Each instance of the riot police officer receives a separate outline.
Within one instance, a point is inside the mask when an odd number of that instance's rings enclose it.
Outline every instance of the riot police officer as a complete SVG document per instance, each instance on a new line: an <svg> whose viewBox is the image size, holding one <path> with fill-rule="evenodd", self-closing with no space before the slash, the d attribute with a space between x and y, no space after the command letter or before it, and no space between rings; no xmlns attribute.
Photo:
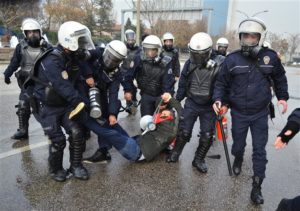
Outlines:
<svg viewBox="0 0 300 211"><path fill-rule="evenodd" d="M93 64L92 73L84 73L90 76L89 80L94 81L88 85L91 87L97 87L99 91L99 103L101 111L101 117L103 124L98 126L105 128L115 130L121 134L128 136L127 132L118 124L117 119L118 114L121 106L120 100L118 98L118 94L120 86L120 74L119 67L120 63L124 60L127 54L127 48L124 43L118 40L114 40L108 43L103 52L103 48L99 48L89 51L92 57L87 61ZM106 141L107 137L103 137L100 133L98 136L98 142L99 148L91 157L83 158L84 162L91 163L105 162L111 160L111 156L108 150L112 148L111 143ZM91 110L95 109L92 105L90 108Z"/></svg>
<svg viewBox="0 0 300 211"><path fill-rule="evenodd" d="M218 39L216 43L216 49L214 51L215 54L225 56L227 55L227 51L229 44L228 40L224 37L222 37Z"/></svg>
<svg viewBox="0 0 300 211"><path fill-rule="evenodd" d="M166 32L162 37L162 41L163 45L162 54L164 56L168 56L172 58L172 67L173 73L177 79L180 75L180 69L179 54L178 50L172 45L174 45L174 41L175 39L172 33L168 32Z"/></svg>
<svg viewBox="0 0 300 211"><path fill-rule="evenodd" d="M155 108L155 103L158 97L165 93L173 94L174 92L173 88L175 81L171 65L171 58L167 56L160 56L162 46L161 41L157 36L153 35L148 35L144 40L142 44L143 50L139 59L139 63L135 69L135 73L134 75L137 81L138 87L140 89L141 99L141 116L148 115L153 115ZM126 82L129 90L133 90L134 88L133 80L131 80ZM127 92L130 100L132 97L131 92Z"/></svg>
<svg viewBox="0 0 300 211"><path fill-rule="evenodd" d="M283 113L287 110L287 101L289 97L288 93L287 80L285 75L285 71L276 53L271 49L261 47L265 37L266 27L262 20L255 17L251 17L242 21L239 26L239 36L241 49L233 52L227 56L224 62L215 84L213 99L215 102L213 106L216 113L223 109L226 113L228 106L231 108L232 124L232 133L233 143L231 153L235 157L233 165L233 171L235 175L240 175L246 143L246 139L249 127L252 135L253 155L252 154L253 165L253 179L251 195L251 200L256 204L262 204L264 201L261 191L261 185L265 177L265 173L267 161L265 147L268 140L268 116L270 108L271 98L271 85L274 84L273 88L277 97L279 105L283 105Z"/></svg>
<svg viewBox="0 0 300 211"><path fill-rule="evenodd" d="M80 73L77 67L79 61L87 50L94 47L91 38L91 33L87 27L77 22L70 21L62 24L59 29L58 34L58 46L52 51L44 55L35 67L32 78L34 79L34 97L38 100L41 107L40 111L40 115L42 119L42 126L46 135L48 136L51 142L49 149L49 164L51 177L56 181L63 181L72 176L79 179L86 180L90 177L87 171L82 164L82 154L85 148L85 141L82 128L78 123L69 119L70 112L75 109L81 110L84 105L82 97L74 87ZM63 154L66 143L66 139L61 127L63 127L69 136L70 165L68 172L63 168Z"/></svg>
<svg viewBox="0 0 300 211"><path fill-rule="evenodd" d="M176 100L181 101L187 96L183 111L182 119L179 124L179 130L175 146L167 160L169 162L177 162L182 151L185 145L191 138L194 124L199 116L200 122L200 136L199 145L195 153L195 156L192 164L196 169L202 173L207 173L207 167L205 161L205 157L212 143L213 139L216 116L212 108L212 91L215 79L221 65L224 59L222 55L211 56L213 43L211 37L205 33L201 32L193 35L188 45L190 53L190 57L185 64L179 80L179 87L177 93Z"/></svg>
<svg viewBox="0 0 300 211"><path fill-rule="evenodd" d="M14 139L28 139L28 134L29 120L31 112L30 105L30 90L24 90L23 85L28 76L29 73L37 60L47 49L52 47L43 39L42 34L42 30L40 24L36 20L31 18L26 18L22 23L21 29L25 37L25 38L21 40L19 44L17 45L10 63L4 73L5 83L10 84L11 83L10 78L15 71L20 67L22 68L19 71L15 73L21 91L19 95L19 102L17 106L16 104L17 109L16 113L18 117L19 121L19 127L16 132L11 138Z"/></svg>
<svg viewBox="0 0 300 211"><path fill-rule="evenodd" d="M121 64L120 71L121 83L124 88L124 97L126 101L126 106L130 114L135 114L138 104L136 96L137 89L136 87L132 87L131 92L132 92L129 96L128 92L127 94L129 87L126 87L126 81L131 80L133 80L134 76L134 69L135 69L138 62L138 58L140 57L141 48L137 45L136 44L136 35L134 31L130 29L129 29L125 31L125 41L127 48L127 56L123 61L122 66ZM132 100L130 96L130 95L132 95Z"/></svg>

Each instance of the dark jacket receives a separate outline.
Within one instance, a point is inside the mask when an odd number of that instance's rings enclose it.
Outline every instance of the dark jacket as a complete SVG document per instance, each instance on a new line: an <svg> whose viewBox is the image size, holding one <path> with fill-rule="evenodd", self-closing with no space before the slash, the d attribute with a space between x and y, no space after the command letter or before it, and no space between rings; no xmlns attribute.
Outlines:
<svg viewBox="0 0 300 211"><path fill-rule="evenodd" d="M165 48L163 48L163 50L161 54L161 55L166 56L168 56L172 58L172 62L171 60L172 65L172 69L173 73L175 76L176 77L180 77L180 69L179 54L178 50L175 48L170 49L172 50L168 50Z"/></svg>
<svg viewBox="0 0 300 211"><path fill-rule="evenodd" d="M190 59L187 60L184 65L180 78L177 92L176 99L180 102L186 97L190 98L194 102L199 105L208 105L212 104L212 96L214 84L218 73L223 62L225 57L219 55L211 56L210 59L216 62L216 67L208 69L203 67L200 67L196 65L191 63Z"/></svg>
<svg viewBox="0 0 300 211"><path fill-rule="evenodd" d="M152 160L164 149L173 141L176 136L177 132L178 125L180 114L181 116L182 109L181 104L173 98L171 98L170 102L167 104L172 108L174 108L177 112L176 118L170 121L164 121L156 125L156 130L148 132L139 138L138 142L140 146L142 153L145 157L147 161L151 161Z"/></svg>
<svg viewBox="0 0 300 211"><path fill-rule="evenodd" d="M270 83L267 77L270 76L274 82L275 86L275 93L278 100L288 100L289 96L288 91L287 79L285 75L285 71L275 51L264 48L259 52L257 59L243 56L240 50L233 52L227 56L217 77L214 89L213 98L214 101L220 101L224 104L228 104L233 109L245 114L254 114L266 109L271 101L271 94ZM261 71L257 68L259 67Z"/></svg>
<svg viewBox="0 0 300 211"><path fill-rule="evenodd" d="M49 99L47 98L46 91L47 87L43 84L49 84L57 94L67 101L67 104L73 107L77 106L77 104L83 100L79 93L74 87L75 83L74 82L76 76L72 74L73 72L72 65L74 61L72 61L63 53L63 49L60 45L54 50L58 53L51 52L44 57L36 67L34 75L43 83L36 82L34 86L34 96L40 101L45 104L50 105L49 103L54 105L56 101L49 102Z"/></svg>
<svg viewBox="0 0 300 211"><path fill-rule="evenodd" d="M147 61L142 60L140 56L139 58L137 66L134 70L134 77L138 83L138 87L141 91L141 95L144 93L156 97L166 92L173 94L174 93L173 86L175 82L175 78L172 71L171 64L171 58L166 56L162 58L157 62ZM133 83L133 79L123 82L122 84L126 90L134 92L135 87Z"/></svg>
<svg viewBox="0 0 300 211"><path fill-rule="evenodd" d="M298 108L296 109L292 112L288 118L288 121L292 121L297 123L299 126L300 128L300 108Z"/></svg>

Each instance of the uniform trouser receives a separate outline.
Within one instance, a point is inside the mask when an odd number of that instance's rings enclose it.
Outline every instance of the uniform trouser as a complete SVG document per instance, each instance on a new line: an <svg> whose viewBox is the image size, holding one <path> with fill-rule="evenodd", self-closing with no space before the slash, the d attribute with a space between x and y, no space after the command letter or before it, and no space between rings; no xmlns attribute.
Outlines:
<svg viewBox="0 0 300 211"><path fill-rule="evenodd" d="M17 106L18 108L17 115L18 113L19 118L23 118L24 123L23 121L24 126L28 127L28 123L30 116L31 112L30 107L30 97L26 90L22 88L20 93L19 96L19 102Z"/></svg>
<svg viewBox="0 0 300 211"><path fill-rule="evenodd" d="M82 123L83 123L85 127L86 127L95 133L99 136L102 137L103 144L107 144L106 145L115 147L126 159L134 161L138 159L141 155L141 151L139 145L138 145L136 140L132 138L118 125L119 129L114 129L106 127L101 126L96 120L88 116ZM124 132L119 132L122 131Z"/></svg>
<svg viewBox="0 0 300 211"><path fill-rule="evenodd" d="M266 165L268 161L266 157L266 152L265 148L268 140L268 113L267 109L252 115L243 114L233 109L231 110L232 122L232 131L233 143L231 151L233 156L239 157L243 157L246 145L246 139L249 127L251 132L252 138L253 153L252 155L253 167L254 175L261 178L265 178Z"/></svg>
<svg viewBox="0 0 300 211"><path fill-rule="evenodd" d="M213 133L215 128L216 115L215 114L213 110L211 105L204 106L194 103L191 99L187 98L184 107L182 114L183 119L179 124L179 130L184 131L184 133L190 134L190 138L191 137L194 125L197 119L198 117L200 121L200 134L203 135L207 133Z"/></svg>
<svg viewBox="0 0 300 211"><path fill-rule="evenodd" d="M156 109L155 104L157 100L160 96L156 97L143 93L141 96L141 105L140 107L141 111L141 115L142 117L146 115L151 115L151 117L154 113Z"/></svg>
<svg viewBox="0 0 300 211"><path fill-rule="evenodd" d="M69 120L68 115L69 117L69 109L67 108L61 107L57 107L43 106L40 110L40 117L42 120L42 126L46 135L48 136L52 143L61 142L66 142L66 139L61 127L63 127L68 135L72 135L72 129L75 128L79 128L78 124L76 122Z"/></svg>

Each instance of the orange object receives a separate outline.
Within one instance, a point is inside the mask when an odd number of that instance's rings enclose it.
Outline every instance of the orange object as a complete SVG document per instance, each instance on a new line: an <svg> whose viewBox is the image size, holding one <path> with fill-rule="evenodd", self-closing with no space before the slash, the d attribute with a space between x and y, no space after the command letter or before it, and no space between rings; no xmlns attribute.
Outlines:
<svg viewBox="0 0 300 211"><path fill-rule="evenodd" d="M228 131L227 118L225 115L222 119L222 123L225 135L226 141L228 137ZM219 121L216 122L217 137L219 141L223 141L222 136L221 129Z"/></svg>

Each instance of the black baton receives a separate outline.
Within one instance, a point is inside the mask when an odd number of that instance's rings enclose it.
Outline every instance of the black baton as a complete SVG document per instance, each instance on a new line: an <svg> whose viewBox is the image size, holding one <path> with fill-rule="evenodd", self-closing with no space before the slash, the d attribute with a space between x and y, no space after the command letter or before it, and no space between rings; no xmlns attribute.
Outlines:
<svg viewBox="0 0 300 211"><path fill-rule="evenodd" d="M217 116L217 121L219 122L222 136L222 140L224 148L227 164L229 173L229 175L232 176L232 169L230 160L228 151L226 139L224 130L222 122L223 117L219 114Z"/></svg>

